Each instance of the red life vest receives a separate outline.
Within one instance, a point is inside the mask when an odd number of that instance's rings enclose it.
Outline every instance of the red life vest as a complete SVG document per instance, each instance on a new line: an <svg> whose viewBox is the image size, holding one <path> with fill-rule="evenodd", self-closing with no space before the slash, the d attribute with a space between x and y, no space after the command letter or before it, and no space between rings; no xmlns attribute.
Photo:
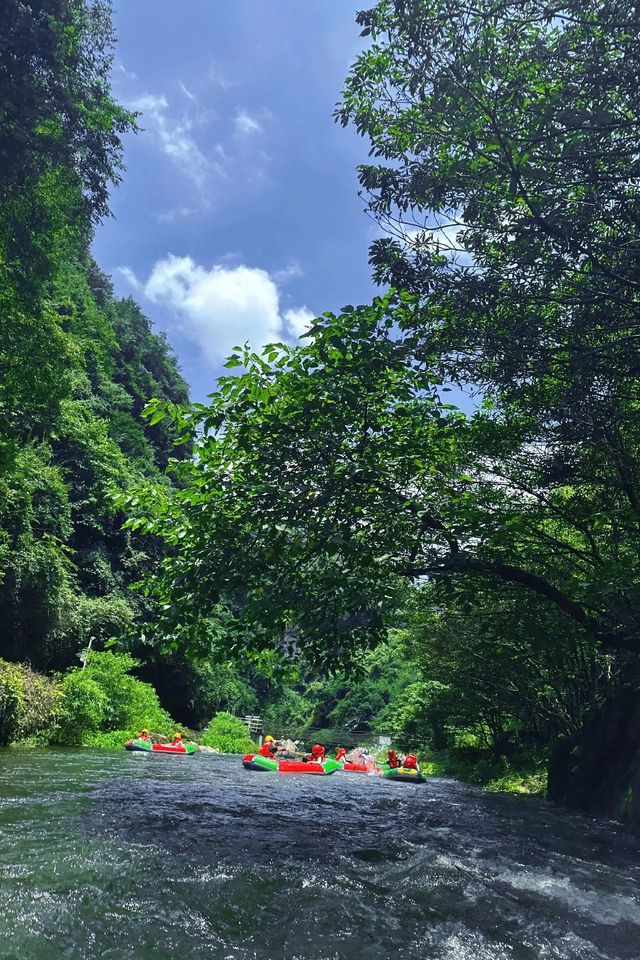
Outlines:
<svg viewBox="0 0 640 960"><path fill-rule="evenodd" d="M393 750L388 750L388 763L390 768L397 768L399 765L399 761L396 752Z"/></svg>
<svg viewBox="0 0 640 960"><path fill-rule="evenodd" d="M417 769L417 758L413 754L409 754L404 758L403 766L409 769Z"/></svg>
<svg viewBox="0 0 640 960"><path fill-rule="evenodd" d="M275 754L275 745L271 742L263 743L258 752L261 756L274 758Z"/></svg>

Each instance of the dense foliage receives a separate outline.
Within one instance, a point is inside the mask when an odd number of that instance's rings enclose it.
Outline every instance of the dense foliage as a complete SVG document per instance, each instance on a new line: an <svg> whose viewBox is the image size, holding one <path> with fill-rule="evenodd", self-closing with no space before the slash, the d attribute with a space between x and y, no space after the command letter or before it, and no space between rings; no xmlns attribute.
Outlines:
<svg viewBox="0 0 640 960"><path fill-rule="evenodd" d="M55 728L59 696L59 688L55 681L38 674L26 666L13 664L0 660L0 746L5 746L13 740L20 740L39 734L44 730L51 731Z"/></svg>
<svg viewBox="0 0 640 960"><path fill-rule="evenodd" d="M539 3L528 0L438 3L381 2L358 17L373 45L355 62L338 115L369 138L375 160L360 167L360 179L374 216L395 222L402 237L376 241L370 253L378 277L410 289L420 297L420 314L405 339L416 358L437 356L439 372L453 381L471 384L485 396L485 408L475 419L478 467L469 493L478 514L450 544L448 566L519 582L551 600L603 644L638 651L638 537L637 326L640 193L638 189L639 92L634 78L640 61L638 5L628 2Z"/></svg>
<svg viewBox="0 0 640 960"><path fill-rule="evenodd" d="M183 403L188 393L166 342L154 334L135 302L115 300L110 284L89 254L92 222L105 213L109 182L117 181L121 164L120 134L133 126L133 118L110 98L108 79L112 40L107 4L77 0L41 0L26 5L13 0L4 4L0 59L0 306L3 327L0 345L0 653L11 659L28 659L35 665L62 668L76 661L76 653L93 638L98 642L125 632L146 612L128 588L142 573L154 548L152 543L131 544L110 501L111 489L131 486L143 476L159 476L172 448L170 430L144 425L139 413L151 395Z"/></svg>
<svg viewBox="0 0 640 960"><path fill-rule="evenodd" d="M113 746L121 747L126 740L136 736L142 727L168 735L175 722L161 706L157 695L152 686L132 676L131 672L139 663L127 654L108 652L88 653L84 667L69 670L62 679L60 685L61 697L57 712L57 726L52 736L53 742L69 744L92 744L96 734L113 733Z"/></svg>
<svg viewBox="0 0 640 960"><path fill-rule="evenodd" d="M226 753L244 753L255 752L256 746L251 740L248 734L247 729L241 719L227 712L222 711L214 715L200 739L202 745L214 748Z"/></svg>
<svg viewBox="0 0 640 960"><path fill-rule="evenodd" d="M154 688L131 675L139 663L127 654L99 653L90 652L82 667L73 667L63 675L49 677L36 673L24 664L15 664L0 660L0 745L27 741L40 744L93 745L120 748L126 740L136 736L143 726L168 736L175 722L162 707Z"/></svg>
<svg viewBox="0 0 640 960"><path fill-rule="evenodd" d="M105 0L7 0L0 50L0 654L66 673L52 682L5 661L0 664L0 743L45 727L66 742L116 743L136 726L172 723L147 681L153 681L172 714L201 726L213 715L205 743L250 750L239 715L261 711L276 730L335 728L365 736L392 732L398 744L513 761L579 729L586 711L615 692L640 652L640 455L637 325L639 303L640 13L632 0L448 0L382 0L357 16L369 44L353 63L336 116L370 143L370 161L358 168L363 197L382 230L369 251L375 278L386 290L371 303L321 315L301 346L239 347L209 406L191 405L171 352L132 300L120 301L90 255L91 227L106 212L109 186L121 176L121 133L135 128L135 118L112 100L108 81L113 39ZM101 652L77 668L79 650L127 634L137 658ZM444 401L453 384L475 399L467 417Z"/></svg>
<svg viewBox="0 0 640 960"><path fill-rule="evenodd" d="M198 454L179 468L180 490L162 501L143 493L131 527L166 540L171 552L148 581L148 593L164 602L161 634L178 645L196 644L211 616L228 617L227 648L232 655L248 646L304 655L324 669L338 668L384 638L406 604L406 582L421 586L408 632L419 674L406 696L405 729L428 729L433 742L451 743L457 730L499 753L514 739L543 744L579 725L586 709L608 694L640 647L639 511L640 495L636 329L639 303L640 201L638 182L640 23L637 5L629 0L579 2L383 0L357 17L371 43L354 63L336 116L368 138L373 159L358 170L369 210L387 233L370 248L375 277L392 289L370 304L319 317L302 347L274 345L259 355L244 348L228 363L245 369L221 380L211 405L177 409L155 401L148 409L151 424L168 419ZM452 383L475 395L476 411L466 418L441 400Z"/></svg>

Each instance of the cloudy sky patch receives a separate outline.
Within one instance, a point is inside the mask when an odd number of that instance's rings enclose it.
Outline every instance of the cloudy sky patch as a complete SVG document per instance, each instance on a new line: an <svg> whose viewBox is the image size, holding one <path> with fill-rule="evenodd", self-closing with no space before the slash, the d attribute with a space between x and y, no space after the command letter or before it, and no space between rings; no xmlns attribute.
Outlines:
<svg viewBox="0 0 640 960"><path fill-rule="evenodd" d="M366 302L374 292L367 260L371 228L357 193L356 165L367 160L367 144L352 131L337 126L331 117L350 63L362 42L350 4L300 4L298 0L243 0L243 4L215 4L199 0L186 4L157 4L157 0L114 0L114 23L118 35L117 66L113 74L114 93L120 101L141 112L142 133L125 137L125 174L111 201L114 216L97 229L93 252L121 296L133 295L175 350L194 399L202 401L213 388L229 349L248 339L256 348L273 339L296 340L324 310L339 310L343 303Z"/></svg>

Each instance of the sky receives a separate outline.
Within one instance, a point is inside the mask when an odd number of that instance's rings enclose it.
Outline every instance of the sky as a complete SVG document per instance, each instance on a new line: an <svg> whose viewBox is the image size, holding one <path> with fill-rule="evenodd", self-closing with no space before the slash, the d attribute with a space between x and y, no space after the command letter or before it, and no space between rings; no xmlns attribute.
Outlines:
<svg viewBox="0 0 640 960"><path fill-rule="evenodd" d="M111 195L112 216L97 229L93 252L103 271L112 276L117 295L135 297L158 331L166 332L196 401L202 402L211 391L233 346L248 341L255 347L280 339L294 342L318 313L369 300L374 292L366 256L376 230L357 194L356 164L367 160L368 145L351 130L336 125L331 116L350 65L362 45L354 11L367 3L352 4L346 0L238 0L232 3L197 0L114 0L114 24L118 39L112 86L117 100L140 112L141 133L124 138L124 179Z"/></svg>

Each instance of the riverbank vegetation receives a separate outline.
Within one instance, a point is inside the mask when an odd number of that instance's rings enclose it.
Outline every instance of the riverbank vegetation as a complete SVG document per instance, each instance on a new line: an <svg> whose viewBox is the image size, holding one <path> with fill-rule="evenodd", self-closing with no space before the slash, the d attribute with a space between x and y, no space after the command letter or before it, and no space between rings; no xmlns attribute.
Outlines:
<svg viewBox="0 0 640 960"><path fill-rule="evenodd" d="M623 691L638 691L640 459L637 328L640 250L638 10L633 2L508 0L507 4L384 0L357 15L369 46L356 58L335 117L360 132L372 158L358 169L362 195L380 231L369 252L380 294L372 302L319 316L302 342L236 350L208 405L192 404L170 348L132 299L119 300L89 252L94 225L107 213L108 191L121 175L121 135L136 128L136 118L114 101L108 88L113 42L106 2L40 0L7 4L0 77L3 174L0 190L0 655L0 739L5 743L55 729L56 742L114 744L143 724L203 726L216 714L262 713L275 730L336 729L421 747L441 769L512 789L518 781L540 786L548 754ZM239 723L221 716L208 735L242 739ZM454 389L466 395L467 414L448 401ZM80 669L78 655L91 645L95 651Z"/></svg>
<svg viewBox="0 0 640 960"><path fill-rule="evenodd" d="M149 729L159 738L169 738L177 723L162 706L154 687L131 674L141 664L127 653L101 652L86 652L83 665L53 676L38 674L25 665L0 661L0 747L12 744L20 746L80 746L109 749L121 749L126 741L137 737L141 729ZM213 716L203 732L197 735L197 742L222 752L241 753L256 749L242 720L221 710Z"/></svg>

